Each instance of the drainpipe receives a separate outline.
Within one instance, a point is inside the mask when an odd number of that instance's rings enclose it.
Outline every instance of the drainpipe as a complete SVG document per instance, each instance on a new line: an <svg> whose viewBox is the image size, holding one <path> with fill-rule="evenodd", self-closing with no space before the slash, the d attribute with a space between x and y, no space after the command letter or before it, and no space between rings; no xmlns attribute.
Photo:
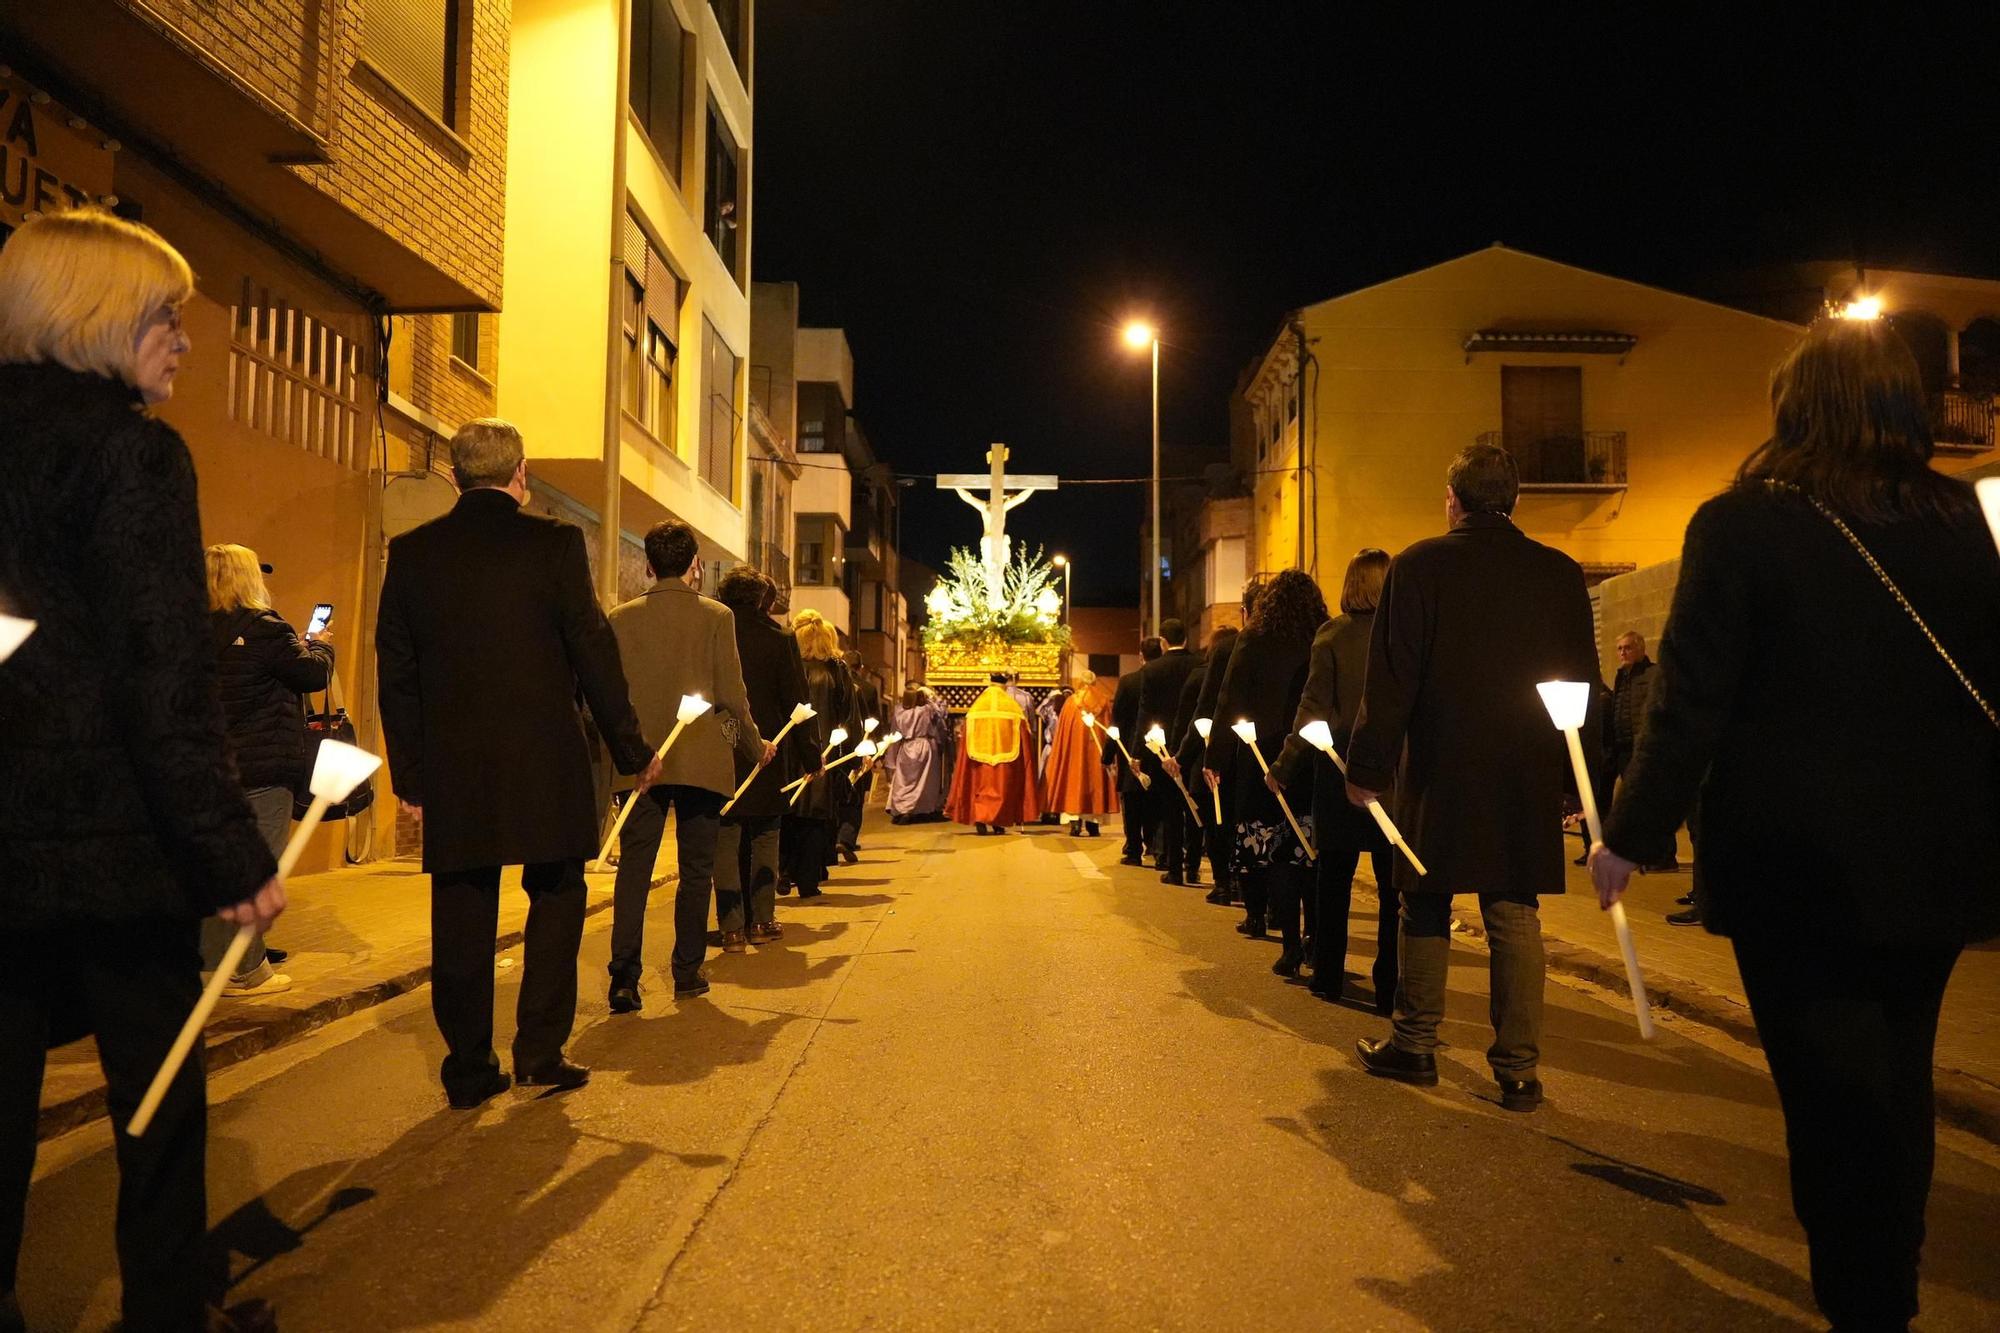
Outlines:
<svg viewBox="0 0 2000 1333"><path fill-rule="evenodd" d="M627 176L627 109L630 97L631 0L617 0L617 22L611 206L610 213L610 250L603 436L603 499L600 513L599 594L607 609L619 601L619 569L622 550L620 504L621 472L621 383L623 346L622 311L625 294L624 236L628 201Z"/></svg>

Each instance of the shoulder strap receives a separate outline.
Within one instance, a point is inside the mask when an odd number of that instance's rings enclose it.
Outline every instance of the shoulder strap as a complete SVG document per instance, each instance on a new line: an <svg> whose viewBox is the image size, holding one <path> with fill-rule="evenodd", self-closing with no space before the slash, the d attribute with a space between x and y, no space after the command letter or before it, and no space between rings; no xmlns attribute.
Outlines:
<svg viewBox="0 0 2000 1333"><path fill-rule="evenodd" d="M1923 634L1939 656L1950 669L1990 723L2000 730L2000 712L1987 700L1937 637L1917 610L1863 542L1837 514L1817 498L1790 484L1768 479L1766 484L1774 490L1791 492L1802 496L1843 535Z"/></svg>

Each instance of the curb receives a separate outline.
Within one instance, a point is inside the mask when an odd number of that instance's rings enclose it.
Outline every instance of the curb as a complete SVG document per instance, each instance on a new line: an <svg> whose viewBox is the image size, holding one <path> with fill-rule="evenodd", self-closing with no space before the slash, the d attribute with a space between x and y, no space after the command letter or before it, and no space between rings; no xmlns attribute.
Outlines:
<svg viewBox="0 0 2000 1333"><path fill-rule="evenodd" d="M1647 992L1654 1010L1667 1010L1690 1021L1721 1032L1761 1052L1761 1042L1747 1006L1711 988L1648 969L1645 976ZM1939 1067L1933 1072L1936 1118L2000 1147L2000 1089L1956 1069ZM1585 980L1630 1000L1631 992L1622 960L1544 934L1544 948L1550 970ZM1485 934L1479 916L1454 909L1452 915L1467 936L1484 940Z"/></svg>
<svg viewBox="0 0 2000 1333"><path fill-rule="evenodd" d="M273 1048L298 1039L341 1018L375 1007L428 983L433 967L425 964L308 1006L272 1015L271 1020L204 1047L205 1069L209 1075ZM106 1117L106 1090L101 1086L40 1108L36 1141L47 1140ZM522 943L524 932L518 929L496 935L495 957ZM585 920L612 908L610 897L586 906ZM654 883L655 889L678 878L670 874Z"/></svg>

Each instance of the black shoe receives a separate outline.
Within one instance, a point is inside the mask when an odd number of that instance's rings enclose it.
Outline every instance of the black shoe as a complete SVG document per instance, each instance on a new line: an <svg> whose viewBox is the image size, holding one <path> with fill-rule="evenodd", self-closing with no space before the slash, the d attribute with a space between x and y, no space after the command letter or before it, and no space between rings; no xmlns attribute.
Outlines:
<svg viewBox="0 0 2000 1333"><path fill-rule="evenodd" d="M1674 901L1677 906L1686 907L1690 907L1694 905L1694 901L1692 893L1678 897Z"/></svg>
<svg viewBox="0 0 2000 1333"><path fill-rule="evenodd" d="M544 1087L560 1090L572 1090L585 1086L590 1079L590 1070L559 1056L554 1062L534 1071L524 1072L517 1070L516 1085L527 1087Z"/></svg>
<svg viewBox="0 0 2000 1333"><path fill-rule="evenodd" d="M1215 905L1228 906L1233 905L1233 895L1228 886L1219 884L1204 895L1206 902Z"/></svg>
<svg viewBox="0 0 2000 1333"><path fill-rule="evenodd" d="M1181 875L1169 871L1160 875L1160 882L1167 885L1185 887L1187 882Z"/></svg>
<svg viewBox="0 0 2000 1333"><path fill-rule="evenodd" d="M470 1110L475 1109L494 1096L507 1090L512 1084L505 1072L491 1068L483 1079L478 1079L456 1086L447 1086L447 1099L451 1108L457 1110Z"/></svg>
<svg viewBox="0 0 2000 1333"><path fill-rule="evenodd" d="M1539 1079L1518 1080L1499 1077L1498 1082L1501 1093L1501 1104L1504 1109L1519 1112L1531 1112L1539 1108L1543 1100L1543 1089Z"/></svg>
<svg viewBox="0 0 2000 1333"><path fill-rule="evenodd" d="M1189 886L1200 887L1204 882L1198 869L1190 869L1185 872L1185 883Z"/></svg>
<svg viewBox="0 0 2000 1333"><path fill-rule="evenodd" d="M609 993L609 1008L611 1013L618 1014L637 1012L641 1009L642 1003L637 979L619 977L612 981Z"/></svg>
<svg viewBox="0 0 2000 1333"><path fill-rule="evenodd" d="M823 896L823 890L816 887L808 889L803 887L798 890L798 896L801 902Z"/></svg>
<svg viewBox="0 0 2000 1333"><path fill-rule="evenodd" d="M1577 857L1570 863L1576 866L1588 866L1588 850Z"/></svg>
<svg viewBox="0 0 2000 1333"><path fill-rule="evenodd" d="M1357 1041L1356 1048L1360 1061L1369 1073L1418 1086L1437 1086L1438 1078L1434 1056L1429 1054L1413 1054L1394 1047L1389 1039L1364 1039Z"/></svg>
<svg viewBox="0 0 2000 1333"><path fill-rule="evenodd" d="M1235 926L1237 932L1253 939L1267 939L1266 923L1262 917L1250 917Z"/></svg>
<svg viewBox="0 0 2000 1333"><path fill-rule="evenodd" d="M1096 838L1101 836L1101 831L1097 823L1091 822L1084 823L1085 836Z"/></svg>
<svg viewBox="0 0 2000 1333"><path fill-rule="evenodd" d="M848 865L858 864L858 859L852 846L839 846L837 851L842 862Z"/></svg>
<svg viewBox="0 0 2000 1333"><path fill-rule="evenodd" d="M674 991L677 999L691 999L707 993L710 989L710 983L703 977L698 976L690 981L675 980Z"/></svg>
<svg viewBox="0 0 2000 1333"><path fill-rule="evenodd" d="M288 950L272 947L267 945L265 951L265 959L274 966L281 964L287 960L290 955Z"/></svg>
<svg viewBox="0 0 2000 1333"><path fill-rule="evenodd" d="M1669 914L1664 918L1668 924L1678 926L1699 926L1703 924L1700 909L1695 907L1691 907L1683 911Z"/></svg>
<svg viewBox="0 0 2000 1333"><path fill-rule="evenodd" d="M1301 963L1304 956L1302 951L1292 946L1286 946L1272 966L1272 971L1281 977L1294 978L1298 976Z"/></svg>
<svg viewBox="0 0 2000 1333"><path fill-rule="evenodd" d="M1128 854L1120 857L1120 864L1128 866L1143 867L1144 862L1141 857Z"/></svg>

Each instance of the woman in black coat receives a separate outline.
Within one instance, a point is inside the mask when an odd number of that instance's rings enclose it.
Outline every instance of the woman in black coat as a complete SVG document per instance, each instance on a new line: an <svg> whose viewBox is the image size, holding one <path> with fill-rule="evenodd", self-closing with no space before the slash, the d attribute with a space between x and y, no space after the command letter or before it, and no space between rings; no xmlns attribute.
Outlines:
<svg viewBox="0 0 2000 1333"><path fill-rule="evenodd" d="M1813 330L1773 377L1774 436L1746 461L1733 488L1703 505L1691 519L1647 718L1591 868L1602 903L1616 901L1636 866L1663 857L1700 793L1702 823L1696 896L1707 928L1730 937L1786 1120L1794 1206L1809 1241L1814 1296L1837 1329L1902 1329L1917 1311L1918 1267L1934 1148L1933 1051L1943 992L1961 949L2000 930L2000 562L1968 486L1932 472L1928 410L1915 362L1892 329L1878 323L1835 321ZM1799 670L1799 644L1839 644Z"/></svg>
<svg viewBox="0 0 2000 1333"><path fill-rule="evenodd" d="M1276 782L1267 784L1261 767L1232 730L1245 718L1256 723L1259 750L1268 759L1279 751L1291 728L1306 681L1312 643L1317 627L1327 618L1324 599L1312 579L1300 569L1282 571L1262 590L1228 660L1205 761L1212 774L1230 773L1235 805L1234 867L1243 892L1247 918L1237 929L1253 938L1265 937L1267 908L1277 919L1285 946L1273 970L1294 977L1304 957L1299 918L1312 878L1312 862L1279 805ZM1310 834L1312 786L1310 770L1304 770L1284 787L1285 801Z"/></svg>
<svg viewBox="0 0 2000 1333"><path fill-rule="evenodd" d="M125 1126L199 994L198 921L218 911L232 924L266 928L285 905L274 862L228 763L210 636L193 463L179 435L145 410L167 400L188 342L179 323L193 280L184 260L151 230L89 209L30 219L0 252L0 610L39 626L0 668L0 1325L18 1314L13 1287L35 1151L39 1091L51 1021L81 1017L96 1035L122 1175L116 1227L126 1329L232 1328L226 1316L206 1307L205 1103L201 1060L184 1063L144 1138L129 1138Z"/></svg>
<svg viewBox="0 0 2000 1333"><path fill-rule="evenodd" d="M809 702L816 708L816 716L798 729L809 733L815 760L822 754L835 728L848 733L840 747L826 758L830 761L852 749L861 740L854 685L839 655L834 628L815 612L803 611L796 618L795 635L803 662ZM835 783L845 783L845 774L839 769L812 779L784 816L782 857L787 881L796 886L801 900L819 896L820 886L834 861L834 837L843 795L835 790Z"/></svg>

